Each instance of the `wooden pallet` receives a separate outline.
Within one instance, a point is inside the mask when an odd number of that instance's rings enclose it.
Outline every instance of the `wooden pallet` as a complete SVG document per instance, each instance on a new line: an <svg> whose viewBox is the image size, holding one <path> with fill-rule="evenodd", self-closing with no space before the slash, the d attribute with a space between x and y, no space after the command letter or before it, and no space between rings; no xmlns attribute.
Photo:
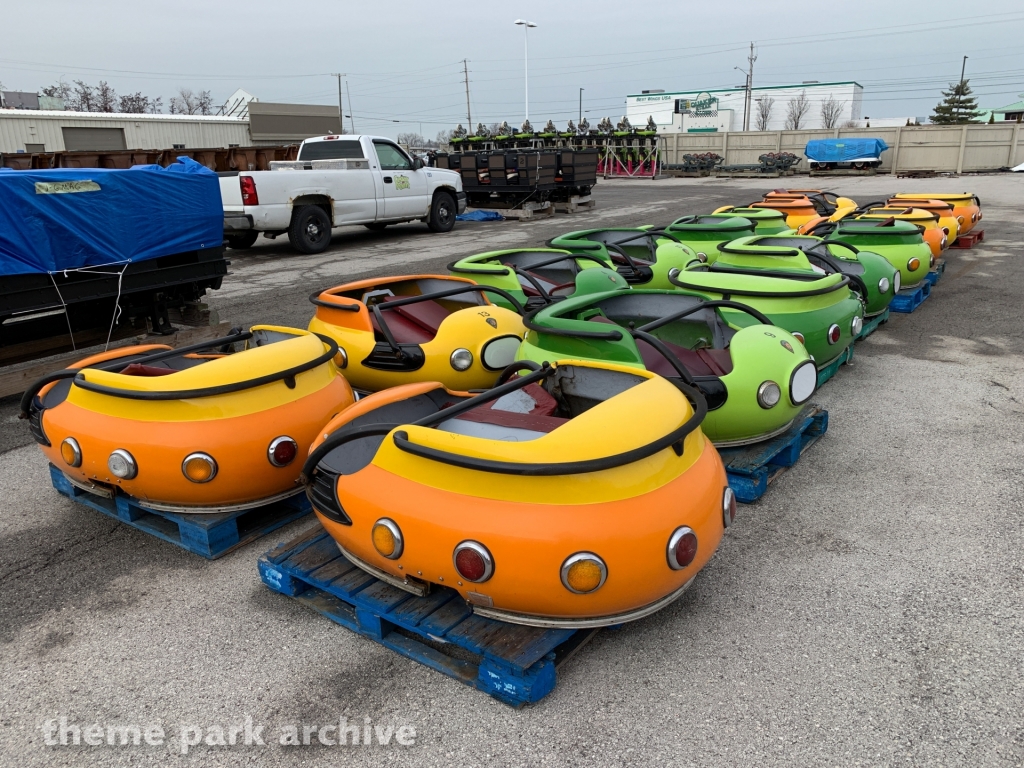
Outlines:
<svg viewBox="0 0 1024 768"><path fill-rule="evenodd" d="M777 178L784 174L778 171L770 171L764 172L753 170L748 170L730 171L723 169L717 169L714 175L718 178Z"/></svg>
<svg viewBox="0 0 1024 768"><path fill-rule="evenodd" d="M737 500L744 503L751 503L763 496L771 482L787 469L796 464L802 454L828 430L828 412L817 405L809 405L803 409L786 432L774 438L748 446L718 449L727 472L729 485L736 494Z"/></svg>
<svg viewBox="0 0 1024 768"><path fill-rule="evenodd" d="M851 343L841 355L824 367L819 369L817 373L817 385L819 388L837 374L842 365L850 363L854 355L854 344Z"/></svg>
<svg viewBox="0 0 1024 768"><path fill-rule="evenodd" d="M815 169L809 171L808 175L812 177L833 176L873 176L878 174L878 169L874 168L868 169L838 168L830 170L827 169L823 170Z"/></svg>
<svg viewBox="0 0 1024 768"><path fill-rule="evenodd" d="M957 239L950 247L957 249L971 249L978 243L984 241L984 230L977 230L966 234L959 235Z"/></svg>
<svg viewBox="0 0 1024 768"><path fill-rule="evenodd" d="M139 500L123 494L107 497L76 486L54 465L50 465L51 482L56 490L68 498L186 550L212 560L267 534L310 513L311 507L305 495L300 493L287 499L241 511L209 514L181 514L155 510L147 507Z"/></svg>
<svg viewBox="0 0 1024 768"><path fill-rule="evenodd" d="M858 335L856 340L861 340L869 336L882 325L888 322L890 315L890 311L887 307L884 311L865 321L861 333Z"/></svg>
<svg viewBox="0 0 1024 768"><path fill-rule="evenodd" d="M946 263L944 259L940 258L935 263L931 269L926 275L926 279L933 288L940 280L946 269Z"/></svg>
<svg viewBox="0 0 1024 768"><path fill-rule="evenodd" d="M594 210L596 207L596 202L591 195L581 196L574 195L567 201L554 203L554 210L559 213L572 214Z"/></svg>
<svg viewBox="0 0 1024 768"><path fill-rule="evenodd" d="M406 657L516 707L541 700L555 688L557 669L595 635L597 630L548 629L520 626L477 616L454 589L432 585L429 594L420 598L386 583L355 566L341 554L334 540L318 525L296 538L279 545L258 559L259 576L270 589L293 598L339 624Z"/></svg>
<svg viewBox="0 0 1024 768"><path fill-rule="evenodd" d="M913 289L903 289L892 299L889 305L890 311L901 313L912 313L930 296L932 285L927 279Z"/></svg>

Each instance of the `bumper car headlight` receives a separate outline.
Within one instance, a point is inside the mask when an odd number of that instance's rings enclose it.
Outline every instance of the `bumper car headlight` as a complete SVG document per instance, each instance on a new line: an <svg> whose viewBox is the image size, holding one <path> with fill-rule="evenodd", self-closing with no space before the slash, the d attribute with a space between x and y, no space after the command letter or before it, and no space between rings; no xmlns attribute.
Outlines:
<svg viewBox="0 0 1024 768"><path fill-rule="evenodd" d="M901 273L897 270L894 275L893 280L893 290L894 294L899 293L901 286Z"/></svg>
<svg viewBox="0 0 1024 768"><path fill-rule="evenodd" d="M863 328L863 319L859 316L855 316L851 322L851 330L853 337L859 335Z"/></svg>
<svg viewBox="0 0 1024 768"><path fill-rule="evenodd" d="M722 507L723 515L723 524L725 528L729 528L733 523L735 519L737 508L735 492L728 486L726 486L723 493Z"/></svg>
<svg viewBox="0 0 1024 768"><path fill-rule="evenodd" d="M460 372L468 370L473 365L473 355L468 349L460 348L454 351L450 357L450 363L453 369Z"/></svg>
<svg viewBox="0 0 1024 768"><path fill-rule="evenodd" d="M132 479L137 476L138 467L134 457L127 451L123 449L115 449L110 455L108 459L108 467L112 474L121 479Z"/></svg>
<svg viewBox="0 0 1024 768"><path fill-rule="evenodd" d="M770 409L779 403L781 396L781 389L777 383L769 380L762 383L757 390L757 400L759 405L765 409Z"/></svg>
<svg viewBox="0 0 1024 768"><path fill-rule="evenodd" d="M888 278L883 277L879 280L878 287L880 293L884 294L888 292L890 287L890 282Z"/></svg>

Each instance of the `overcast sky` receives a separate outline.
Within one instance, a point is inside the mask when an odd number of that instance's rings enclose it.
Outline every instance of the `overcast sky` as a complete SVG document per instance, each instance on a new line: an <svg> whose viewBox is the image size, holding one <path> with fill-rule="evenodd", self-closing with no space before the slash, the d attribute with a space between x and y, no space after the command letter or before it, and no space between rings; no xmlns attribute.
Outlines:
<svg viewBox="0 0 1024 768"><path fill-rule="evenodd" d="M211 91L217 105L241 87L265 101L337 104L337 85L329 73L346 72L358 131L391 135L412 130L428 137L467 119L462 59L468 59L473 121L521 123L524 111L524 30L512 23L521 16L539 25L529 30L530 118L536 127L550 118L560 125L578 117L579 87L590 122L623 115L625 96L643 89L700 90L742 85L749 41L757 42L754 85L855 80L864 86L864 115L874 118L929 115L942 87L959 79L962 55L968 55L967 74L983 108L1013 103L1024 89L1024 14L1020 0L932 0L928 3L840 4L825 2L781 5L759 1L624 3L618 0L574 2L474 3L346 2L290 3L255 0L236 2L82 0L6 0L0 22L5 30L0 51L0 81L7 90L35 91L59 79L107 80L120 93L139 91L163 98L165 107L179 87Z"/></svg>

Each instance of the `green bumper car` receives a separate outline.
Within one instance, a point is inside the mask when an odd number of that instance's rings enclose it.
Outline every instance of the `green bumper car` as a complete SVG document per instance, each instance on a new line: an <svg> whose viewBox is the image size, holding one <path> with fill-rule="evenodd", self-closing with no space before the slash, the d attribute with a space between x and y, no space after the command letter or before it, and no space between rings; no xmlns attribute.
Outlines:
<svg viewBox="0 0 1024 768"><path fill-rule="evenodd" d="M716 269L727 269L746 274L757 272L786 277L792 274L842 274L848 276L852 287L864 301L866 317L872 317L885 311L900 286L899 272L881 255L868 251L863 251L847 243L838 241L827 242L818 237L795 235L745 237L722 245L715 265Z"/></svg>
<svg viewBox="0 0 1024 768"><path fill-rule="evenodd" d="M528 329L516 359L538 362L577 359L612 362L647 369L666 377L680 379L703 390L709 410L701 428L719 447L746 444L766 439L787 429L813 394L817 384L816 366L796 337L769 322L760 312L733 301L711 301L684 292L629 288L577 295L528 315L525 322ZM730 323L725 312L748 319L746 327Z"/></svg>
<svg viewBox="0 0 1024 768"><path fill-rule="evenodd" d="M716 210L711 216L735 217L747 219L755 224L755 233L765 235L791 233L795 230L788 226L786 214L776 210L766 208L724 207Z"/></svg>
<svg viewBox="0 0 1024 768"><path fill-rule="evenodd" d="M856 248L880 254L899 272L901 287L914 288L926 279L930 268L932 256L931 248L924 239L920 228L911 222L892 218L887 220L847 219L836 222L824 221L813 228L809 233L830 241L840 241Z"/></svg>
<svg viewBox="0 0 1024 768"><path fill-rule="evenodd" d="M756 226L754 222L742 217L717 214L680 217L664 228L665 232L693 250L698 259L712 264L717 258L719 246L739 238L756 234Z"/></svg>
<svg viewBox="0 0 1024 768"><path fill-rule="evenodd" d="M503 289L529 310L535 309L574 294L579 281L581 288L595 281L595 289L606 290L614 274L607 269L608 263L600 258L589 254L574 254L565 250L549 248L532 248L494 251L469 256L448 264L447 268L452 275L471 279L480 284ZM494 295L491 300L498 305L514 311L519 310L499 295ZM578 277L583 270L589 273L584 279L578 281Z"/></svg>
<svg viewBox="0 0 1024 768"><path fill-rule="evenodd" d="M726 271L694 261L687 269L669 276L673 284L687 292L695 292L710 299L731 299L746 304L767 316L773 324L790 332L802 342L821 372L844 354L863 328L863 304L859 295L851 289L851 277L841 274L792 274L782 277L763 274ZM739 327L754 323L748 315L723 307L722 312L730 326Z"/></svg>
<svg viewBox="0 0 1024 768"><path fill-rule="evenodd" d="M662 230L646 227L633 228L611 228L586 230L568 233L557 237L547 243L550 247L588 254L599 258L625 278L631 286L646 288L671 289L667 274L673 269L680 269L697 257L693 250Z"/></svg>

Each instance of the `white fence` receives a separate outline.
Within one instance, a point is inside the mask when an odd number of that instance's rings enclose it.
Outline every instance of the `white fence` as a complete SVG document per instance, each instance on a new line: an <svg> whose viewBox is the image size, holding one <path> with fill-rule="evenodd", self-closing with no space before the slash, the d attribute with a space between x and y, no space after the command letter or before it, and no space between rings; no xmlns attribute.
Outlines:
<svg viewBox="0 0 1024 768"><path fill-rule="evenodd" d="M890 148L882 154L880 171L892 173L920 170L947 172L983 171L1016 166L1024 161L1024 144L1020 143L1021 124L1015 122L1002 124L975 124L959 126L912 126L889 128L867 128L824 130L659 134L660 163L681 163L683 154L714 152L725 158L723 164L757 164L759 155L769 152L789 151L804 159L795 170L808 171L804 149L808 140L826 138L882 138Z"/></svg>

